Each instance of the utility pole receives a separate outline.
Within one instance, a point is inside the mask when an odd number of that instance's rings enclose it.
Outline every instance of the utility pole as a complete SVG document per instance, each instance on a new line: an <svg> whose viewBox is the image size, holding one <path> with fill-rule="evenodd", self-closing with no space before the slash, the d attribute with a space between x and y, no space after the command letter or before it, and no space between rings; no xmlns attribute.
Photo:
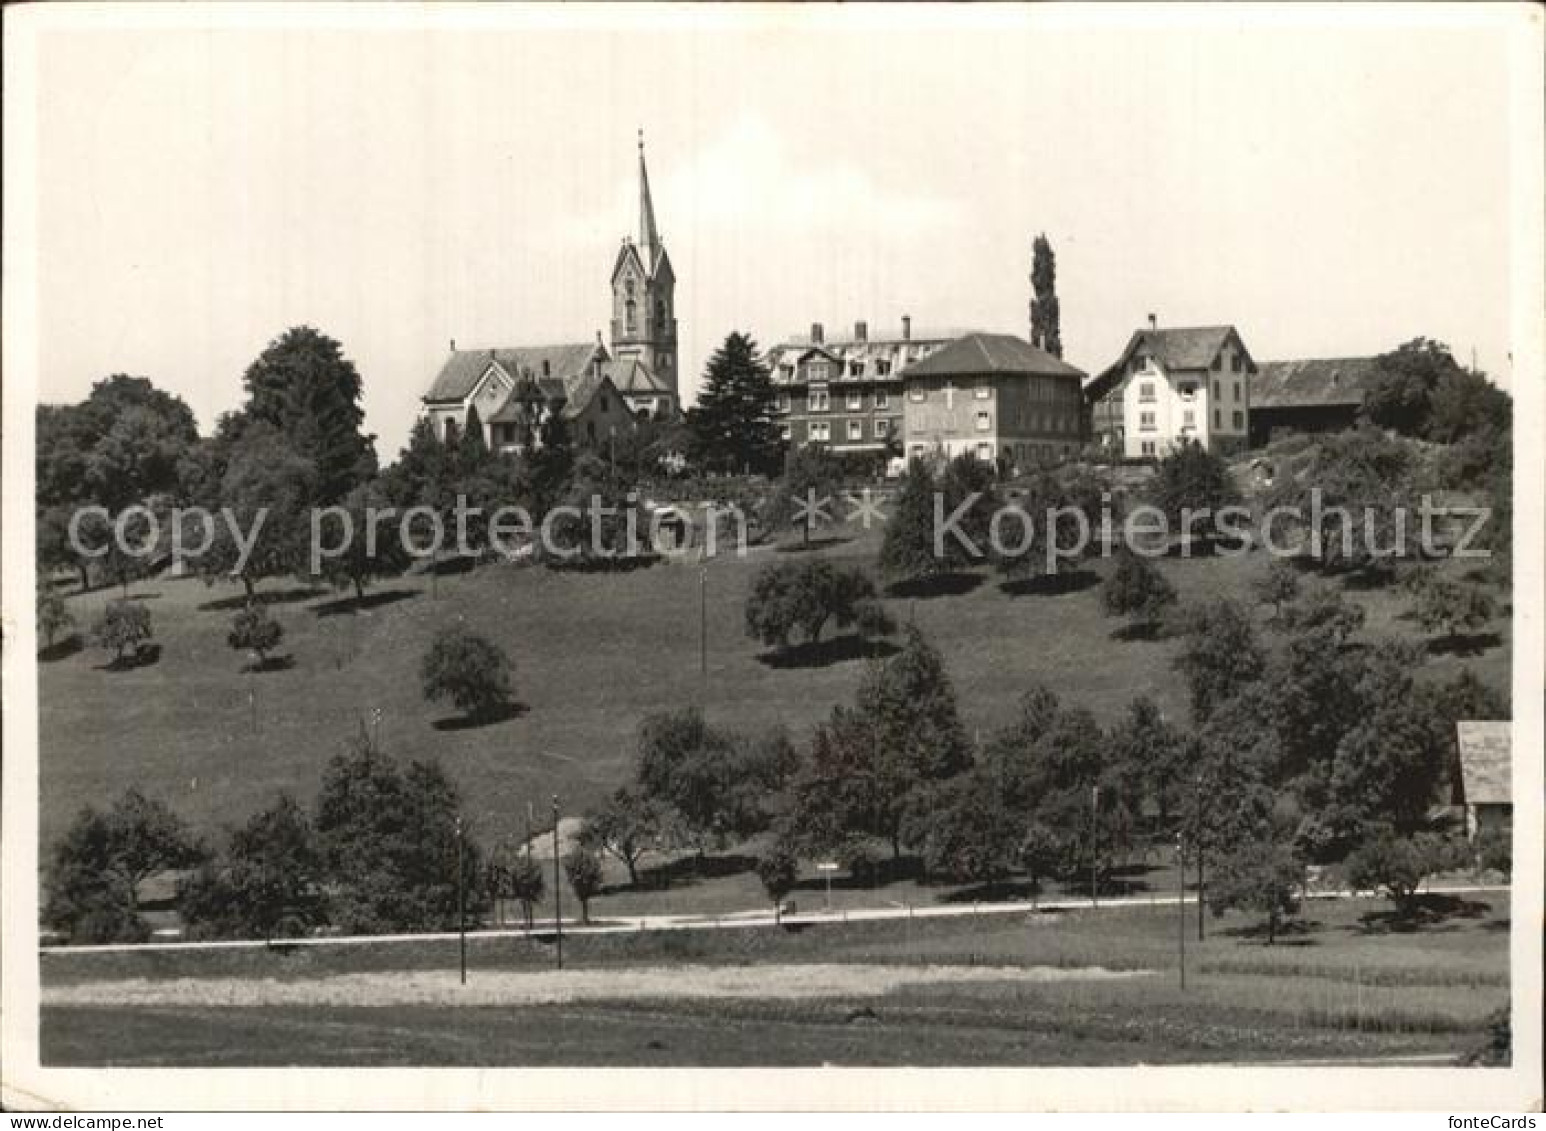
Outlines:
<svg viewBox="0 0 1546 1131"><path fill-rule="evenodd" d="M553 832L552 837L554 864L554 890L555 912L556 950L557 967L560 971L563 967L563 943L561 901L561 885L562 881L560 851L559 820L559 797L555 794L552 798Z"/></svg>
<svg viewBox="0 0 1546 1131"><path fill-rule="evenodd" d="M699 582L700 608L700 674L703 701L702 706L706 708L707 688L707 619L706 590L708 574L708 568L706 562L700 566Z"/></svg>
<svg viewBox="0 0 1546 1131"><path fill-rule="evenodd" d="M1098 864L1099 860L1098 837L1098 810L1099 788L1097 784L1092 787L1091 870L1091 890L1093 907L1098 907Z"/></svg>
<svg viewBox="0 0 1546 1131"><path fill-rule="evenodd" d="M1197 937L1199 942L1205 941L1204 913L1204 874L1205 860L1203 828L1204 824L1202 811L1203 797L1203 778L1199 775L1197 779L1196 791L1197 803L1197 821L1195 850L1197 859L1197 896L1198 900L1197 919Z"/></svg>
<svg viewBox="0 0 1546 1131"><path fill-rule="evenodd" d="M467 979L467 964L465 896L464 849L463 820L459 814L455 822L455 829L457 853L457 892L459 927L460 983L465 986Z"/></svg>
<svg viewBox="0 0 1546 1131"><path fill-rule="evenodd" d="M1179 968L1180 988L1184 991L1186 987L1185 954L1185 945L1187 929L1184 900L1185 862L1184 849L1184 833L1178 833L1177 838L1178 910L1178 921L1179 925L1178 940Z"/></svg>

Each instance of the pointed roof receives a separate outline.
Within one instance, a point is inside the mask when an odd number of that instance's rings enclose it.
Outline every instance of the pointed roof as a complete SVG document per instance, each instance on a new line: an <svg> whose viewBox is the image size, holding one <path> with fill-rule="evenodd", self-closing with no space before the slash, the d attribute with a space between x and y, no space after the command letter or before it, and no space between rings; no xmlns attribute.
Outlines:
<svg viewBox="0 0 1546 1131"><path fill-rule="evenodd" d="M528 369L536 377L548 376L563 379L582 371L591 364L599 350L605 358L605 350L596 342L542 346L486 349L452 350L430 390L422 399L427 403L459 403L471 394L491 364L496 364L518 383Z"/></svg>
<svg viewBox="0 0 1546 1131"><path fill-rule="evenodd" d="M1256 374L1257 367L1234 325L1225 324L1212 326L1136 329L1116 361L1086 384L1086 395L1093 398L1103 396L1124 376L1131 357L1141 349L1167 371L1208 369L1224 345L1232 341L1245 358L1247 373Z"/></svg>
<svg viewBox="0 0 1546 1131"><path fill-rule="evenodd" d="M621 393L637 395L670 395L671 390L668 384L636 358L630 357L607 362L602 369Z"/></svg>
<svg viewBox="0 0 1546 1131"><path fill-rule="evenodd" d="M955 341L913 365L907 371L907 377L982 375L986 374L1063 376L1084 377L1083 371L1010 334L972 333Z"/></svg>
<svg viewBox="0 0 1546 1131"><path fill-rule="evenodd" d="M640 196L639 243L646 256L646 264L651 277L656 273L662 250L655 218L649 185L642 127L639 131L639 188Z"/></svg>

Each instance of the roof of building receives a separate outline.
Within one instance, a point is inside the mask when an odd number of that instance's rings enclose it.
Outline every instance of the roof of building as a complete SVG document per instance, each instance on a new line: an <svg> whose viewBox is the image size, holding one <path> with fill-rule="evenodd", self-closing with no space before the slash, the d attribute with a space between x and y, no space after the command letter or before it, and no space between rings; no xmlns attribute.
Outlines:
<svg viewBox="0 0 1546 1131"><path fill-rule="evenodd" d="M910 377L960 376L989 374L1070 376L1083 378L1083 371L1013 335L1003 334L971 333L953 342L910 367L908 371Z"/></svg>
<svg viewBox="0 0 1546 1131"><path fill-rule="evenodd" d="M671 387L649 368L636 358L615 359L605 364L603 369L621 393L636 395L670 395Z"/></svg>
<svg viewBox="0 0 1546 1131"><path fill-rule="evenodd" d="M1113 364L1085 384L1086 397L1103 396L1116 381L1125 374L1128 360L1141 349L1167 371L1208 369L1225 344L1232 338L1246 357L1248 372L1256 373L1256 368L1235 326L1226 324L1212 326L1139 329L1134 331L1118 358ZM1252 402L1254 407L1255 395L1253 391Z"/></svg>
<svg viewBox="0 0 1546 1131"><path fill-rule="evenodd" d="M1463 720L1456 723L1465 804L1511 804L1511 724L1508 720L1496 721Z"/></svg>
<svg viewBox="0 0 1546 1131"><path fill-rule="evenodd" d="M1266 362L1261 364L1251 387L1251 405L1252 409L1355 405L1361 405L1379 372L1377 357L1354 357Z"/></svg>
<svg viewBox="0 0 1546 1131"><path fill-rule="evenodd" d="M452 350L436 379L422 400L428 403L459 403L469 396L492 361L496 361L513 378L518 381L527 370L537 377L548 376L564 379L582 372L588 367L598 350L605 351L597 342L466 350Z"/></svg>

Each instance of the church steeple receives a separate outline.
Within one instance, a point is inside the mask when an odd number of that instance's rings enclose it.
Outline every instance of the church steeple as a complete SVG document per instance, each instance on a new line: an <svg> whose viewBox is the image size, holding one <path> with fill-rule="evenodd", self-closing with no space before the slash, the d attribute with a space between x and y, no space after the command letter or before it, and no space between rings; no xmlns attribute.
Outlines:
<svg viewBox="0 0 1546 1131"><path fill-rule="evenodd" d="M640 228L640 245L647 257L647 268L653 275L659 262L660 244L649 186L647 168L645 157L642 127L638 135L639 158Z"/></svg>

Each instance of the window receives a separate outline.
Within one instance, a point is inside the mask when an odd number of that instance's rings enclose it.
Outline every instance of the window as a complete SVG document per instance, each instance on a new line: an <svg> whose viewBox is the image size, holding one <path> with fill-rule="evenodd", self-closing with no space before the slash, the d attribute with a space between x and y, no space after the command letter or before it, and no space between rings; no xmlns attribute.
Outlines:
<svg viewBox="0 0 1546 1131"><path fill-rule="evenodd" d="M1235 409L1232 413L1232 423L1233 427L1236 431L1240 431L1244 429L1244 415L1242 411Z"/></svg>
<svg viewBox="0 0 1546 1131"><path fill-rule="evenodd" d="M855 419L850 419L847 423L847 436L850 441L861 441L863 438L863 421Z"/></svg>
<svg viewBox="0 0 1546 1131"><path fill-rule="evenodd" d="M779 365L779 374L782 379L787 380L792 380L794 373L794 365L785 363Z"/></svg>
<svg viewBox="0 0 1546 1131"><path fill-rule="evenodd" d="M586 436L588 441L594 442L596 438L596 430L594 421L586 421Z"/></svg>
<svg viewBox="0 0 1546 1131"><path fill-rule="evenodd" d="M1194 410L1190 409L1183 410L1183 418L1182 422L1183 428L1191 428L1195 427L1195 415Z"/></svg>
<svg viewBox="0 0 1546 1131"><path fill-rule="evenodd" d="M1141 453L1145 456L1152 456L1156 454L1156 446L1154 441L1141 441Z"/></svg>
<svg viewBox="0 0 1546 1131"><path fill-rule="evenodd" d="M915 387L909 391L909 398L912 402L919 403L925 401L925 391L920 387Z"/></svg>
<svg viewBox="0 0 1546 1131"><path fill-rule="evenodd" d="M637 303L631 297L625 301L625 322L626 332L633 334L636 330Z"/></svg>
<svg viewBox="0 0 1546 1131"><path fill-rule="evenodd" d="M874 437L877 439L884 439L888 437L889 433L889 421L877 418L874 422Z"/></svg>
<svg viewBox="0 0 1546 1131"><path fill-rule="evenodd" d="M1217 380L1213 380L1213 395L1215 399L1221 399L1221 383Z"/></svg>
<svg viewBox="0 0 1546 1131"><path fill-rule="evenodd" d="M890 374L891 370L891 361L877 358L876 365L876 374L880 376L885 376Z"/></svg>
<svg viewBox="0 0 1546 1131"><path fill-rule="evenodd" d="M1139 427L1141 431L1155 431L1155 412L1140 412Z"/></svg>
<svg viewBox="0 0 1546 1131"><path fill-rule="evenodd" d="M992 399L992 387L984 385L974 387L974 395L975 399L984 400Z"/></svg>
<svg viewBox="0 0 1546 1131"><path fill-rule="evenodd" d="M976 453L977 459L983 462L992 462L993 457L992 453L993 451L992 447L989 443L983 442L977 445Z"/></svg>
<svg viewBox="0 0 1546 1131"><path fill-rule="evenodd" d="M1243 359L1238 352L1231 356L1231 368L1232 372L1238 373L1243 371Z"/></svg>
<svg viewBox="0 0 1546 1131"><path fill-rule="evenodd" d="M609 399L603 394L600 399L600 411L605 414L609 412Z"/></svg>
<svg viewBox="0 0 1546 1131"><path fill-rule="evenodd" d="M1239 403L1241 399L1241 386L1239 382L1235 382L1233 385L1233 401Z"/></svg>
<svg viewBox="0 0 1546 1131"><path fill-rule="evenodd" d="M813 442L828 442L830 438L830 422L809 422L809 439Z"/></svg>
<svg viewBox="0 0 1546 1131"><path fill-rule="evenodd" d="M1220 409L1215 408L1214 413L1214 425L1215 429L1222 428L1222 413Z"/></svg>
<svg viewBox="0 0 1546 1131"><path fill-rule="evenodd" d="M1180 386L1179 390L1182 401L1191 401L1195 398L1197 390L1197 385L1188 383Z"/></svg>
<svg viewBox="0 0 1546 1131"><path fill-rule="evenodd" d="M829 392L825 389L811 389L809 393L809 412L824 412L829 410L830 405Z"/></svg>
<svg viewBox="0 0 1546 1131"><path fill-rule="evenodd" d="M860 411L863 407L863 402L862 393L855 391L850 391L847 396L847 409L850 411Z"/></svg>
<svg viewBox="0 0 1546 1131"><path fill-rule="evenodd" d="M976 430L982 432L991 430L992 422L991 413L980 410L976 415Z"/></svg>
<svg viewBox="0 0 1546 1131"><path fill-rule="evenodd" d="M825 381L829 379L829 366L824 362L811 362L806 365L806 376L808 381Z"/></svg>
<svg viewBox="0 0 1546 1131"><path fill-rule="evenodd" d="M666 307L663 299L656 299L656 324L658 328L664 329L666 321Z"/></svg>
<svg viewBox="0 0 1546 1131"><path fill-rule="evenodd" d="M778 397L777 404L778 411L782 413L787 413L791 411L791 398L789 393L780 393Z"/></svg>
<svg viewBox="0 0 1546 1131"><path fill-rule="evenodd" d="M849 377L862 377L864 373L864 361L850 361L848 368Z"/></svg>
<svg viewBox="0 0 1546 1131"><path fill-rule="evenodd" d="M875 391L875 409L888 409L888 395L886 391L882 390Z"/></svg>
<svg viewBox="0 0 1546 1131"><path fill-rule="evenodd" d="M1139 389L1139 401L1145 403L1152 403L1156 400L1154 383L1151 381L1140 382Z"/></svg>
<svg viewBox="0 0 1546 1131"><path fill-rule="evenodd" d="M1223 355L1220 353L1213 359L1211 367L1213 371L1218 372L1222 370Z"/></svg>
<svg viewBox="0 0 1546 1131"><path fill-rule="evenodd" d="M925 445L918 443L911 445L910 452L912 456L919 457L923 456L925 452Z"/></svg>
<svg viewBox="0 0 1546 1131"><path fill-rule="evenodd" d="M451 418L447 418L445 422L445 441L449 444L457 442L459 433L457 421Z"/></svg>
<svg viewBox="0 0 1546 1131"><path fill-rule="evenodd" d="M785 423L780 426L780 431L781 439L787 442L791 440L792 436L792 428L789 423Z"/></svg>

